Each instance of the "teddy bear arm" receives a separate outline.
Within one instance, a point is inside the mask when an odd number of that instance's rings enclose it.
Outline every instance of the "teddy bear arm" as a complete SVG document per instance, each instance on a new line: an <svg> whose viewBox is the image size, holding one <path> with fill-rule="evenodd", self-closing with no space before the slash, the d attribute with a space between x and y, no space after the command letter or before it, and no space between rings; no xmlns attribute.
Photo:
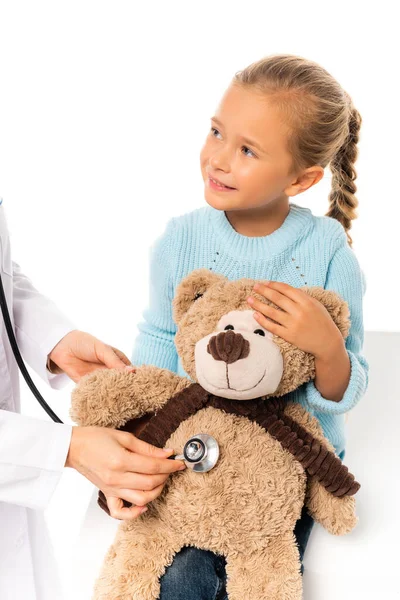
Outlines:
<svg viewBox="0 0 400 600"><path fill-rule="evenodd" d="M78 424L82 426L98 426L118 428L131 419L135 419L149 413L157 412L172 396L179 392L190 384L189 380L181 377L168 370L149 365L145 365L137 368L135 372L113 370L98 370L82 378L78 385L72 393L71 418Z"/></svg>
<svg viewBox="0 0 400 600"><path fill-rule="evenodd" d="M336 497L325 488L315 476L308 476L305 502L309 512L313 518L332 534L337 535L342 535L351 531L357 523L357 518L355 512L355 500L354 496ZM291 403L285 408L285 413L291 417L323 444L329 450L334 452L334 447L325 436L321 427L317 419L311 415L299 404Z"/></svg>
<svg viewBox="0 0 400 600"><path fill-rule="evenodd" d="M356 526L358 519L355 512L355 500L354 496L335 497L332 493L328 492L315 477L310 477L308 481L306 503L308 510L313 518L325 528L330 533L334 535L343 535L348 533Z"/></svg>

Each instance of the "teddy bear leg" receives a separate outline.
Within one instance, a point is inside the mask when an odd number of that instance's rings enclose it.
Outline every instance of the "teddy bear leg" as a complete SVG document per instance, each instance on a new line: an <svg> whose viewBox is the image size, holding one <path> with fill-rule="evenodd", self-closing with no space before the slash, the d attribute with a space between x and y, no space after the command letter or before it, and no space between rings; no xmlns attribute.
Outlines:
<svg viewBox="0 0 400 600"><path fill-rule="evenodd" d="M107 555L100 575L96 583L93 600L157 600L160 592L160 578L164 573L167 566L172 563L174 556L184 546L184 541L175 532L168 529L156 518L149 518L145 515L136 521L131 521L121 525L114 543Z"/></svg>
<svg viewBox="0 0 400 600"><path fill-rule="evenodd" d="M240 552L227 553L227 589L229 600L302 600L302 580L300 570L299 554L293 533L290 532L281 537L270 540L265 547L240 548Z"/></svg>

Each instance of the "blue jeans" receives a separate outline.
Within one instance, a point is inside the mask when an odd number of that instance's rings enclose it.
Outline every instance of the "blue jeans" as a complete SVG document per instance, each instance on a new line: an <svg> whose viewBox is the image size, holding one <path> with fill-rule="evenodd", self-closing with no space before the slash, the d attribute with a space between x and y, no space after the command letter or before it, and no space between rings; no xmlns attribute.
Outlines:
<svg viewBox="0 0 400 600"><path fill-rule="evenodd" d="M224 557L218 556L211 552L191 547L184 547L180 552L176 554L173 562L161 579L161 592L158 600L227 600L225 561ZM294 531L299 549L300 558L302 563L304 554L314 522L304 507L300 518L297 522ZM300 571L303 572L303 564Z"/></svg>

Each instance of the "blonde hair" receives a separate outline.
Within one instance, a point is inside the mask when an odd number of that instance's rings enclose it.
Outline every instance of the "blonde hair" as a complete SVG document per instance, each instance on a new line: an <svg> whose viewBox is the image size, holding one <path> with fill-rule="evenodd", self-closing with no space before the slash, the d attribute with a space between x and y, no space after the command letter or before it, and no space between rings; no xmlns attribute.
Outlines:
<svg viewBox="0 0 400 600"><path fill-rule="evenodd" d="M362 120L349 95L331 75L317 63L298 56L283 54L265 57L235 74L233 83L245 86L251 86L258 91L266 94L283 114L284 119L290 130L288 144L293 160L293 170L298 171L317 164L323 168L329 165L332 173L332 188L329 195L329 208L327 216L337 219L343 226L346 231L350 247L353 241L348 233L352 225L351 221L357 218L356 209L358 205L355 181L357 174L354 167L358 154L359 133Z"/></svg>

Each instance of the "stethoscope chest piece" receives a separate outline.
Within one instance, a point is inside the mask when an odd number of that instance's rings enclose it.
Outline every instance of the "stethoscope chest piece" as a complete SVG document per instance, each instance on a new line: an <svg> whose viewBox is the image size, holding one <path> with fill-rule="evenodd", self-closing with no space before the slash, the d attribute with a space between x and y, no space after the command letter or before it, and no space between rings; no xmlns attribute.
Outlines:
<svg viewBox="0 0 400 600"><path fill-rule="evenodd" d="M200 433L190 438L186 443L183 450L183 454L175 456L175 459L183 460L188 468L189 468L196 472L204 473L210 471L217 463L219 456L219 447L217 441L210 435Z"/></svg>

